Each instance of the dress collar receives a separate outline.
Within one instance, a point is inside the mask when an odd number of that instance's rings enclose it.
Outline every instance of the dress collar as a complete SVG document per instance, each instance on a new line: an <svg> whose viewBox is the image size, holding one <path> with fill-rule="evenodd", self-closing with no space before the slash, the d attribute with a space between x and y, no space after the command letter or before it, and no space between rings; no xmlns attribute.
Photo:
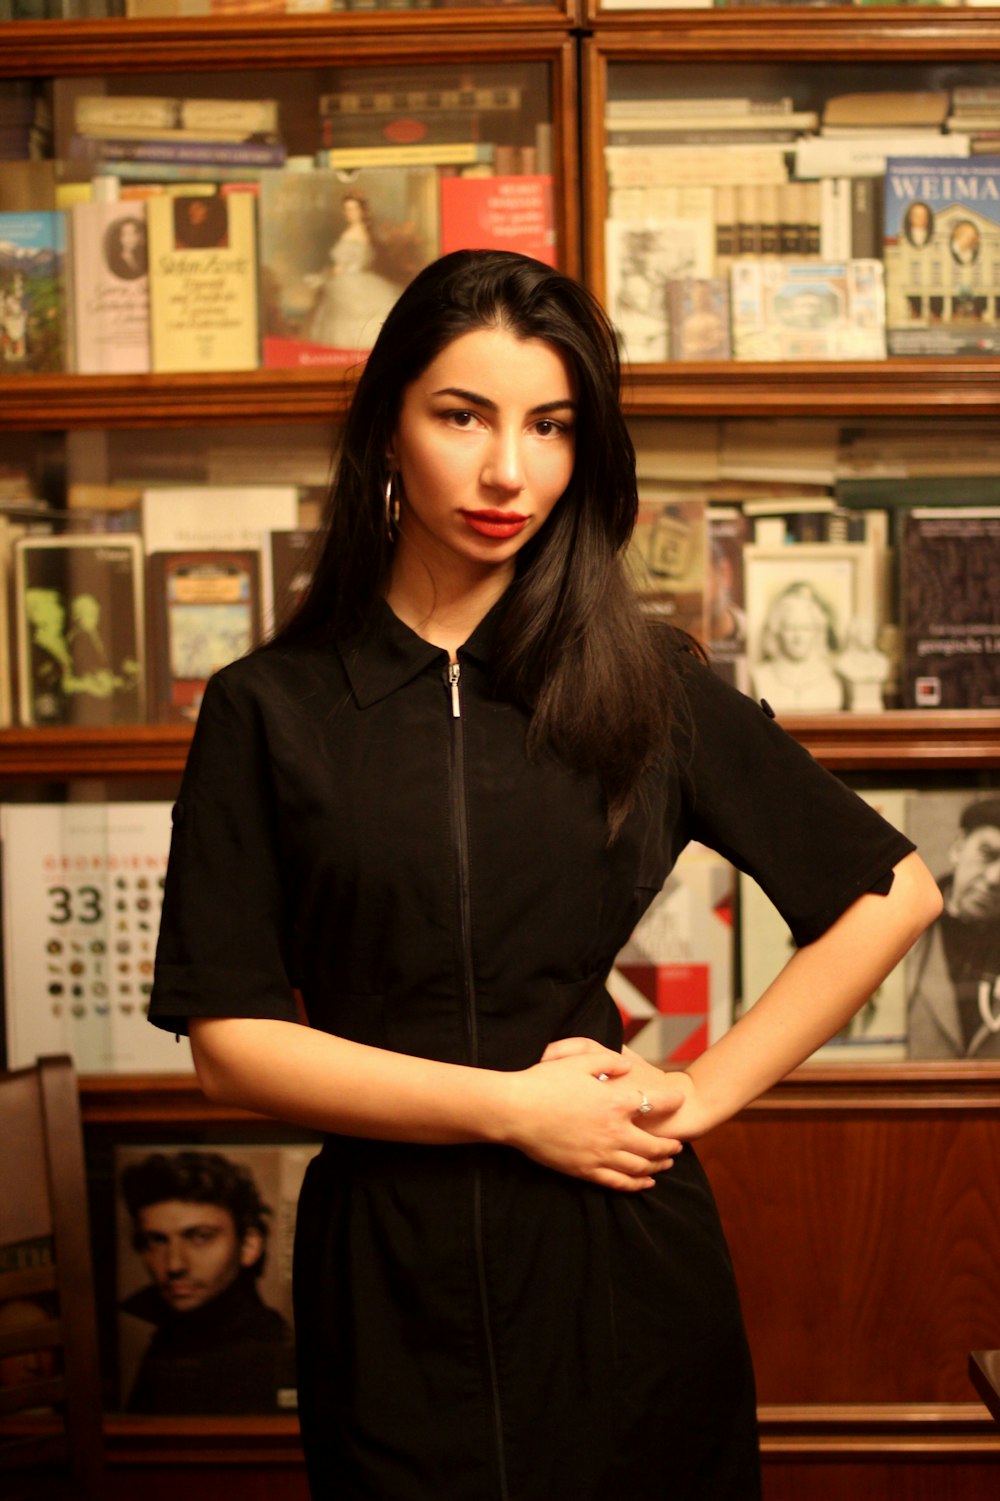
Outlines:
<svg viewBox="0 0 1000 1501"><path fill-rule="evenodd" d="M448 655L443 649L425 640L399 619L385 600L380 600L370 626L358 635L338 644L337 650L358 706L365 709L408 683L436 661L445 662ZM484 664L489 662L499 627L500 614L505 595L490 610L459 650L459 659L470 658Z"/></svg>

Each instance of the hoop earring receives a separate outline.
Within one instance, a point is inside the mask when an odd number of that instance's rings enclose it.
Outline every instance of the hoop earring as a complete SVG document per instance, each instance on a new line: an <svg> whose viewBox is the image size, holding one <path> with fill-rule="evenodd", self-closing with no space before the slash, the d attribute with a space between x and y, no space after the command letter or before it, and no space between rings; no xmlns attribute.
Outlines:
<svg viewBox="0 0 1000 1501"><path fill-rule="evenodd" d="M400 513L400 505L398 495L393 495L394 474L390 471L386 484L384 493L385 505L385 521L387 535L390 541L395 541L399 529Z"/></svg>

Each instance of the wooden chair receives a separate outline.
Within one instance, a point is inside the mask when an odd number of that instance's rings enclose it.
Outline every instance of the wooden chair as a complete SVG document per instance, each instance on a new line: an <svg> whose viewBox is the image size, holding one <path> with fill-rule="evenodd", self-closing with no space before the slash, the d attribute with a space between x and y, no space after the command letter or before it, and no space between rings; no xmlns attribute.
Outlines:
<svg viewBox="0 0 1000 1501"><path fill-rule="evenodd" d="M8 1501L21 1501L21 1497L72 1498L101 1501L105 1494L100 1371L88 1220L87 1191L76 1075L69 1057L41 1058L37 1066L0 1074L0 1494Z"/></svg>

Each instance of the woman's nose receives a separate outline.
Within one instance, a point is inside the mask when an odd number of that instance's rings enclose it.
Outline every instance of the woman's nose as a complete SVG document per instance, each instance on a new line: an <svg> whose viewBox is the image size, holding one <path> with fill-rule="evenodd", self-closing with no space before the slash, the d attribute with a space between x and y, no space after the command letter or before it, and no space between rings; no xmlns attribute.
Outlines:
<svg viewBox="0 0 1000 1501"><path fill-rule="evenodd" d="M510 494L516 494L523 490L525 482L519 434L500 432L494 438L482 475L484 484L489 488L498 489Z"/></svg>

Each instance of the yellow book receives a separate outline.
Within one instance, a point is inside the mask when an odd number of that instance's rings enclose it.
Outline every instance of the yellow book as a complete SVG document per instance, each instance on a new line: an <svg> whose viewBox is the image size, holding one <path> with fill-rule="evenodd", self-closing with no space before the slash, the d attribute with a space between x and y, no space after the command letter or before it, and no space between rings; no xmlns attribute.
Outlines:
<svg viewBox="0 0 1000 1501"><path fill-rule="evenodd" d="M147 200L148 223L152 364L153 372L232 371L255 369L258 365L258 342L255 197L250 193L228 195L157 197Z"/></svg>

